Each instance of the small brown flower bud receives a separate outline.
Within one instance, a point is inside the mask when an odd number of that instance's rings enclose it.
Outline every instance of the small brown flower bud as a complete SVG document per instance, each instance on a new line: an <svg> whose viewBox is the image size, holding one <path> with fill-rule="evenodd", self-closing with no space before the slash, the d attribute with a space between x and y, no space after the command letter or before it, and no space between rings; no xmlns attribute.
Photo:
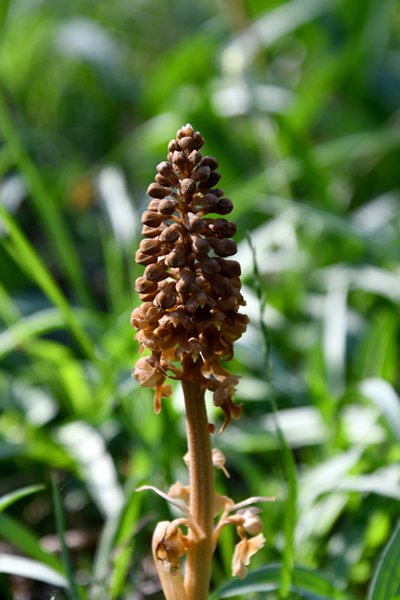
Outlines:
<svg viewBox="0 0 400 600"><path fill-rule="evenodd" d="M233 210L233 205L232 201L228 198L223 198L219 199L214 209L215 213L223 215L228 214Z"/></svg>
<svg viewBox="0 0 400 600"><path fill-rule="evenodd" d="M171 139L168 145L168 152L171 153L177 150L179 150L179 146L177 141L175 139Z"/></svg>
<svg viewBox="0 0 400 600"><path fill-rule="evenodd" d="M201 238L198 236L193 235L191 236L192 244L191 243L193 252L199 255L204 255L208 253L210 249L210 245L206 239Z"/></svg>
<svg viewBox="0 0 400 600"><path fill-rule="evenodd" d="M169 253L165 259L165 263L170 267L183 267L186 262L186 257L185 246L182 244L177 244L173 250Z"/></svg>
<svg viewBox="0 0 400 600"><path fill-rule="evenodd" d="M207 166L198 166L192 173L192 178L194 181L198 181L202 182L207 181L209 177L211 172L209 167Z"/></svg>
<svg viewBox="0 0 400 600"><path fill-rule="evenodd" d="M231 239L225 239L213 238L209 237L208 241L214 250L215 254L220 257L226 257L234 255L237 251L237 246L235 242Z"/></svg>
<svg viewBox="0 0 400 600"><path fill-rule="evenodd" d="M160 203L160 199L152 199L149 203L147 208L151 211L158 212L159 205Z"/></svg>
<svg viewBox="0 0 400 600"><path fill-rule="evenodd" d="M221 218L222 219L207 220L210 229L214 233L219 237L229 238L233 236L236 232L236 227L235 223L226 220Z"/></svg>
<svg viewBox="0 0 400 600"><path fill-rule="evenodd" d="M201 160L201 155L197 150L193 150L189 155L188 157L188 161L191 166L194 167L198 165L202 159Z"/></svg>
<svg viewBox="0 0 400 600"><path fill-rule="evenodd" d="M203 220L192 213L188 212L185 216L185 223L190 233L198 232L199 231L205 227L205 224Z"/></svg>
<svg viewBox="0 0 400 600"><path fill-rule="evenodd" d="M199 264L200 268L202 272L206 275L213 275L219 272L221 268L217 260L213 258L208 258L210 259L202 260Z"/></svg>
<svg viewBox="0 0 400 600"><path fill-rule="evenodd" d="M151 183L153 184L150 184L147 190L147 194L152 197L155 198L163 198L169 195L171 191L167 188L160 185L156 183Z"/></svg>
<svg viewBox="0 0 400 600"><path fill-rule="evenodd" d="M167 161L163 161L157 165L157 172L172 184L177 183L179 179L178 178L177 174L175 172L171 163Z"/></svg>
<svg viewBox="0 0 400 600"><path fill-rule="evenodd" d="M176 201L169 199L165 199L160 201L158 209L161 214L166 215L171 215L175 210L177 205Z"/></svg>
<svg viewBox="0 0 400 600"><path fill-rule="evenodd" d="M180 293L184 294L188 293L193 290L194 286L194 282L195 278L193 273L187 268L183 268L181 273L181 277L178 281L176 285L176 290Z"/></svg>
<svg viewBox="0 0 400 600"><path fill-rule="evenodd" d="M167 243L172 243L179 239L180 232L179 225L175 223L165 228L161 233L159 237L160 241Z"/></svg>
<svg viewBox="0 0 400 600"><path fill-rule="evenodd" d="M188 196L192 194L195 190L196 189L196 185L194 181L190 178L186 178L181 181L180 186L180 191L183 196Z"/></svg>
<svg viewBox="0 0 400 600"><path fill-rule="evenodd" d="M188 123L189 124L187 124L179 129L177 133L176 138L179 140L184 137L188 136L192 136L192 135L194 131L192 125Z"/></svg>
<svg viewBox="0 0 400 600"><path fill-rule="evenodd" d="M176 294L162 290L156 295L154 300L155 304L161 308L162 310L166 310L171 308L175 305L176 301Z"/></svg>
<svg viewBox="0 0 400 600"><path fill-rule="evenodd" d="M141 220L144 225L146 225L150 227L158 227L162 221L164 217L160 214L153 211L148 210L143 213L142 218Z"/></svg>
<svg viewBox="0 0 400 600"><path fill-rule="evenodd" d="M232 260L226 260L222 258L218 260L220 267L220 271L221 275L231 278L235 277L239 277L241 273L240 263L236 261Z"/></svg>
<svg viewBox="0 0 400 600"><path fill-rule="evenodd" d="M179 145L182 150L191 152L193 145L193 141L191 137L184 137L180 139L179 140Z"/></svg>
<svg viewBox="0 0 400 600"><path fill-rule="evenodd" d="M210 280L210 284L212 291L214 297L218 297L230 294L231 290L231 285L229 279L219 274L217 274Z"/></svg>
<svg viewBox="0 0 400 600"><path fill-rule="evenodd" d="M154 238L161 234L162 229L161 228L157 228L146 226L148 225L143 225L142 230L142 235L149 238Z"/></svg>
<svg viewBox="0 0 400 600"><path fill-rule="evenodd" d="M204 140L200 133L196 131L197 132L194 132L192 136L193 140L193 145L195 149L199 149L203 144L204 142Z"/></svg>
<svg viewBox="0 0 400 600"><path fill-rule="evenodd" d="M212 171L209 176L202 184L203 185L207 185L208 188L212 188L213 186L217 184L221 177L221 176L218 172L214 171Z"/></svg>
<svg viewBox="0 0 400 600"><path fill-rule="evenodd" d="M201 201L205 211L208 212L212 212L214 211L214 207L216 206L218 202L218 198L213 193L209 193L204 195Z"/></svg>
<svg viewBox="0 0 400 600"><path fill-rule="evenodd" d="M148 265L154 263L156 263L158 259L157 256L152 256L144 253L140 250L137 250L135 254L135 261L140 264L143 265Z"/></svg>
<svg viewBox="0 0 400 600"><path fill-rule="evenodd" d="M145 239L141 240L139 248L142 253L150 255L158 254L161 249L161 242L157 239L152 238L154 239Z"/></svg>
<svg viewBox="0 0 400 600"><path fill-rule="evenodd" d="M140 277L136 280L135 285L135 290L139 293L148 293L152 292L157 289L157 282L154 282L149 280L144 277Z"/></svg>
<svg viewBox="0 0 400 600"><path fill-rule="evenodd" d="M144 272L144 276L148 279L152 281L160 281L168 276L168 273L164 261L160 261L155 264L151 264L147 266Z"/></svg>
<svg viewBox="0 0 400 600"><path fill-rule="evenodd" d="M157 290L153 290L153 291L139 294L140 300L143 302L152 302L157 292Z"/></svg>
<svg viewBox="0 0 400 600"><path fill-rule="evenodd" d="M208 156L204 156L201 160L200 162L200 166L207 166L212 170L216 170L214 169L218 168L218 163L214 157Z"/></svg>
<svg viewBox="0 0 400 600"><path fill-rule="evenodd" d="M172 153L172 163L175 165L180 169L184 166L186 159L184 152L176 151Z"/></svg>
<svg viewBox="0 0 400 600"><path fill-rule="evenodd" d="M170 179L158 173L155 177L155 179L156 183L164 187L169 187L167 186L176 185Z"/></svg>

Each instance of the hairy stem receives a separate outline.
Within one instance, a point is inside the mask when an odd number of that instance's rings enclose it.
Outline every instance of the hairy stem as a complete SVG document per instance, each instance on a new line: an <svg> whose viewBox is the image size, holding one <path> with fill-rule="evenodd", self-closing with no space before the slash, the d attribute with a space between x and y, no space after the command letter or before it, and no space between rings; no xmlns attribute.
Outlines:
<svg viewBox="0 0 400 600"><path fill-rule="evenodd" d="M191 542L187 554L185 580L186 600L207 600L209 589L213 548L212 549L212 540L214 502L214 473L212 461L210 438L204 395L204 391L197 383L182 381L185 400L189 458L190 488L190 514L205 535L200 541L192 531L191 535Z"/></svg>

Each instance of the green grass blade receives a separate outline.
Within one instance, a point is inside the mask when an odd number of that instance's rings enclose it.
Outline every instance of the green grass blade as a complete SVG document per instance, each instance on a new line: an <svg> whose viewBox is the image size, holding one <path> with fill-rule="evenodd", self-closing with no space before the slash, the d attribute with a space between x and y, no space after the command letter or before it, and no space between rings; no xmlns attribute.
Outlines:
<svg viewBox="0 0 400 600"><path fill-rule="evenodd" d="M72 567L72 563L66 543L65 538L65 527L64 516L56 478L53 476L51 480L52 488L53 501L55 516L57 532L60 540L62 557L68 582L69 593L71 600L80 600L81 596L77 585L75 579Z"/></svg>
<svg viewBox="0 0 400 600"><path fill-rule="evenodd" d="M0 512L1 512L20 499L37 492L45 489L45 485L31 485L33 486L28 486L15 491L4 495L0 497Z"/></svg>
<svg viewBox="0 0 400 600"><path fill-rule="evenodd" d="M10 326L4 332L0 333L0 359L28 341L51 331L65 327L65 322L59 310L55 309L47 309L21 318ZM1 288L0 290L0 303L1 301Z"/></svg>
<svg viewBox="0 0 400 600"><path fill-rule="evenodd" d="M0 208L0 217L5 223L7 229L7 233L5 237L1 238L3 245L9 253L23 269L27 274L42 290L54 305L58 307L63 318L66 324L86 355L93 360L97 361L93 348L93 344L80 324L69 304L52 277L45 265L13 219L1 205Z"/></svg>
<svg viewBox="0 0 400 600"><path fill-rule="evenodd" d="M55 204L52 196L46 188L35 165L24 148L13 124L7 109L5 100L0 91L0 130L17 166L24 177L30 190L32 203L51 241L80 300L85 304L90 304L90 299L82 272L81 265L75 246Z"/></svg>
<svg viewBox="0 0 400 600"><path fill-rule="evenodd" d="M64 573L63 567L57 558L47 552L41 547L40 543L34 534L28 528L7 515L0 513L0 538L8 542L30 557L38 561L47 565L62 574Z"/></svg>
<svg viewBox="0 0 400 600"><path fill-rule="evenodd" d="M400 572L399 568L400 546L400 521L384 550L374 574L368 594L368 600L400 600Z"/></svg>

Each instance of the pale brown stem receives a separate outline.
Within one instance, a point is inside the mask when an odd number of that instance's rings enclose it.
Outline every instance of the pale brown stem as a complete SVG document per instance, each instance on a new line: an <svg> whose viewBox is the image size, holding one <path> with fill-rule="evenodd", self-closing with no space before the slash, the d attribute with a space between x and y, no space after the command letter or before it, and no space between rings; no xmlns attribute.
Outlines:
<svg viewBox="0 0 400 600"><path fill-rule="evenodd" d="M208 600L213 548L213 541L212 537L214 504L214 474L211 451L210 436L208 428L208 420L204 396L204 390L197 383L182 381L183 390L185 399L187 432L189 457L190 491L190 511L191 517L202 531L204 535L201 539L190 533L191 542L187 552L185 580L186 600Z"/></svg>

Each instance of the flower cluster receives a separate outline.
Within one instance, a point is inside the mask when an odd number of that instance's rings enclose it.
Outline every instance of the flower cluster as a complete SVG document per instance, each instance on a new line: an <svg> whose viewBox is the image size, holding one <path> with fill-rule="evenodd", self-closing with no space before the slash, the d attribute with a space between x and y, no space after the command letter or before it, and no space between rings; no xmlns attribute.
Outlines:
<svg viewBox="0 0 400 600"><path fill-rule="evenodd" d="M224 428L231 418L239 418L242 407L232 403L232 398L238 379L223 368L221 362L233 359L233 342L239 338L246 329L248 317L238 312L240 306L245 304L241 293L240 264L229 258L237 252L236 243L231 239L237 230L235 224L224 218L233 208L232 203L216 185L221 177L216 171L218 164L213 157L201 155L199 151L204 141L201 135L188 124L177 132L176 138L169 143L167 160L158 165L155 180L147 190L151 199L142 217L142 239L135 260L145 266L144 274L137 279L135 288L143 303L132 312L131 323L138 331L136 338L140 343L141 350L148 349L152 354L139 359L133 373L142 386L155 389L155 411L161 410L161 398L170 395L172 388L164 383L167 377L196 383L204 389L212 390L214 404L222 408L225 414Z"/></svg>

